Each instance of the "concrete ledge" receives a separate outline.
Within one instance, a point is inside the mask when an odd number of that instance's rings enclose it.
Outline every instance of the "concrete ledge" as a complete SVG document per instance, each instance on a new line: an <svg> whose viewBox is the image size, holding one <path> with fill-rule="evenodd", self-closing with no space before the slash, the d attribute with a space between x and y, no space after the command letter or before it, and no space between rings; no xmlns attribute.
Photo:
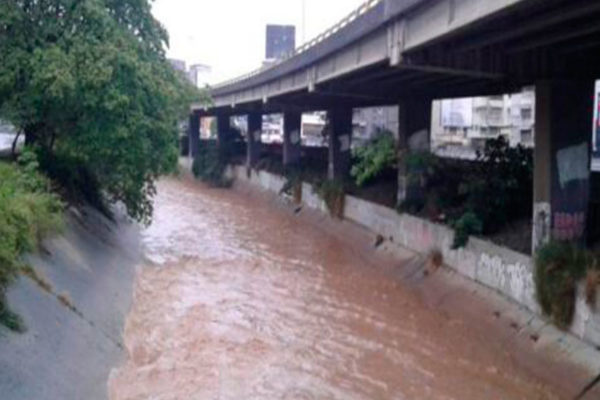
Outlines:
<svg viewBox="0 0 600 400"><path fill-rule="evenodd" d="M493 290L537 315L542 313L535 297L534 268L532 257L525 255L478 238L471 238L465 248L457 250L450 250L455 232L448 227L406 214L398 214L396 210L347 195L345 199L344 218L355 223L384 238L386 247L391 248L399 246L425 255L432 250L439 250L443 255L445 264L463 276ZM600 346L600 314L592 310L585 302L582 285L578 292L578 296L575 319L570 331L575 336L594 346ZM251 173L249 179L245 167L233 166L227 171L230 177L278 194L285 182L284 178L263 171ZM327 207L308 183L302 183L302 202L307 207L327 213ZM600 303L595 309L600 309Z"/></svg>
<svg viewBox="0 0 600 400"><path fill-rule="evenodd" d="M535 312L540 312L535 297L535 289L533 283L533 268L531 258L511 250L477 238L471 238L467 246L458 250L450 250L455 232L450 228L406 214L398 214L395 210L350 196L346 196L345 218L357 223L395 243L421 253L425 254L435 249L442 252L445 263L466 277L497 290L506 296Z"/></svg>

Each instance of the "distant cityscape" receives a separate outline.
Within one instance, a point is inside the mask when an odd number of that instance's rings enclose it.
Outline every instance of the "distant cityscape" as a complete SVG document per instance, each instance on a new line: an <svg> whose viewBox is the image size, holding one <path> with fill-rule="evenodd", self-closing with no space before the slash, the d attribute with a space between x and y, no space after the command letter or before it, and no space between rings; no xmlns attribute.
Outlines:
<svg viewBox="0 0 600 400"><path fill-rule="evenodd" d="M203 64L192 64L188 67L185 61L176 59L169 59L169 61L174 68L184 74L191 83L195 86L201 88L208 86L211 80L212 74L212 69L210 66Z"/></svg>

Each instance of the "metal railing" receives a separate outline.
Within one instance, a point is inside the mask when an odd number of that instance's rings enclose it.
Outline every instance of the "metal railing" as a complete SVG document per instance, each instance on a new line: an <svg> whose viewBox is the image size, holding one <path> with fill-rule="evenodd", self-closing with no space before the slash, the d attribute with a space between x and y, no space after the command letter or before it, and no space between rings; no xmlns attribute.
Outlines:
<svg viewBox="0 0 600 400"><path fill-rule="evenodd" d="M238 83L258 75L267 70L274 68L290 59L291 58L302 54L338 32L384 0L367 0L365 3L348 15L335 25L313 39L290 52L273 64L268 66L259 68L246 74L226 81L218 84L210 89L220 89L236 83Z"/></svg>

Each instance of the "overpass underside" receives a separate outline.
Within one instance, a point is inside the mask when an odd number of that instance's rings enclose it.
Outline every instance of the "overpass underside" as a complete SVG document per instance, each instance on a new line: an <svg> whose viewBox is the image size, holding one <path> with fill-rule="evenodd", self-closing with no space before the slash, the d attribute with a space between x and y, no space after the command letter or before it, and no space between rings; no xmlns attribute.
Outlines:
<svg viewBox="0 0 600 400"><path fill-rule="evenodd" d="M535 85L537 95L534 188L534 248L552 238L583 241L585 237L589 198L589 169L593 112L594 80L600 78L600 2L590 0L384 0L373 2L352 20L308 48L272 68L213 89L214 106L194 108L192 116L192 144L197 136L197 119L203 116L218 116L220 139L224 138L229 128L228 118L233 115L254 115L249 120L256 121L256 115L282 112L287 122L284 134L284 154L298 154L294 132L298 131L298 114L322 109L328 112L330 123L330 178L344 177L349 165L353 108L389 105L400 105L398 145L401 157L409 150L410 137L431 130L431 101L435 99L500 94L518 91L524 86ZM249 165L253 164L260 123L249 123ZM406 169L401 165L399 169L399 202L406 196ZM301 162L295 155L286 161Z"/></svg>

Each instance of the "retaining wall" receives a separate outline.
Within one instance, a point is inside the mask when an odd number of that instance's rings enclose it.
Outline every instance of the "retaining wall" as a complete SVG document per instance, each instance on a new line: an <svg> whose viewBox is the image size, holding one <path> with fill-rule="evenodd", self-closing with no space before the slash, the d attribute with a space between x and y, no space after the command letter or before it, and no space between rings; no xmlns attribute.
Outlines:
<svg viewBox="0 0 600 400"><path fill-rule="evenodd" d="M111 369L117 366L125 353L122 341L122 333L131 302L136 267L141 261L138 227L117 216L118 223L110 221L92 209L86 209L83 214L74 210L66 213L66 229L62 234L45 240L43 252L27 255L26 261L49 288L50 293L28 278L22 276L8 291L8 305L24 319L27 331L21 334L11 332L0 325L0 400L40 399L81 400L106 400L108 396L107 383ZM57 296L64 296L77 311L70 310Z"/></svg>
<svg viewBox="0 0 600 400"><path fill-rule="evenodd" d="M441 251L446 265L463 275L498 292L539 315L540 309L535 296L535 288L533 275L534 267L531 257L481 239L472 237L466 247L458 250L450 250L455 232L446 226L434 223L406 214L399 214L396 210L351 196L346 194L345 201L344 218L358 224L385 239L388 246L401 246L422 254L435 250ZM575 320L571 328L571 333L594 346L600 346L600 313L594 312L584 299L582 284L578 292ZM263 171L252 171L249 177L246 167L230 167L228 174L234 179L248 182L253 185L272 192L279 193L285 182L285 178ZM327 207L314 191L310 184L303 183L302 194L302 201L305 206L322 211L327 213ZM599 300L596 309L600 310Z"/></svg>

